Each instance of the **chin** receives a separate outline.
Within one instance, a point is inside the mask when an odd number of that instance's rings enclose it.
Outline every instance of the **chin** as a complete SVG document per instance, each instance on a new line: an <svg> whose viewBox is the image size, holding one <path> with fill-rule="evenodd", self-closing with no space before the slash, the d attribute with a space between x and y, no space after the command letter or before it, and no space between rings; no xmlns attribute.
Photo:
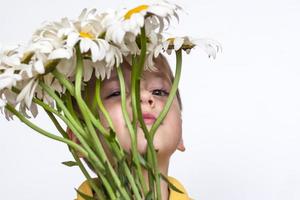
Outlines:
<svg viewBox="0 0 300 200"><path fill-rule="evenodd" d="M146 153L147 148L147 144L148 144L143 132L141 129L139 129L137 135L137 144L138 152L143 155L144 154Z"/></svg>

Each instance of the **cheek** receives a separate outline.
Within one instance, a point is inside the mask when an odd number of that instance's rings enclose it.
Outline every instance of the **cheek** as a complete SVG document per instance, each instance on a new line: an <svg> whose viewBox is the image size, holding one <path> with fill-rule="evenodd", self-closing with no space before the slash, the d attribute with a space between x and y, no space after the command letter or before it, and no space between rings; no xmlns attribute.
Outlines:
<svg viewBox="0 0 300 200"><path fill-rule="evenodd" d="M127 127L126 129L126 124L124 119L123 116L121 105L116 103L117 104L105 104L105 108L106 108L110 116L114 127L116 132L116 134L121 145L125 150L129 150L130 148L130 137ZM108 128L108 125L107 126Z"/></svg>
<svg viewBox="0 0 300 200"><path fill-rule="evenodd" d="M157 133L155 136L155 141L154 141L156 145L160 150L162 156L169 156L173 154L173 153L176 149L178 145L182 135L182 127L181 112L177 103L178 102L174 102L171 107L166 117L163 122L162 126L159 128Z"/></svg>
<svg viewBox="0 0 300 200"><path fill-rule="evenodd" d="M180 138L181 138L182 132L182 125L181 112L178 106L178 105L175 104L177 103L173 103L171 107L169 112L166 117L166 124L168 128L172 131L172 137L174 137L174 141L176 144L178 143Z"/></svg>
<svg viewBox="0 0 300 200"><path fill-rule="evenodd" d="M181 124L182 126L181 112L178 101L176 100L174 100L164 121L166 122L165 124L171 129L180 128L180 134L181 132ZM162 110L164 105L163 103L160 103L160 109Z"/></svg>

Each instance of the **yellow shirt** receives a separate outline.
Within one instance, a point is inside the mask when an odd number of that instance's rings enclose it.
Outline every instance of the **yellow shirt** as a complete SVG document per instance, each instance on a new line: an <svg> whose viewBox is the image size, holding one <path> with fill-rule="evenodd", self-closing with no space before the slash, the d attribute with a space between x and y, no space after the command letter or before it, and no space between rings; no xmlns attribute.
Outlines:
<svg viewBox="0 0 300 200"><path fill-rule="evenodd" d="M178 189L184 193L180 193L175 191L170 188L169 187L170 192L169 196L169 200L191 200L188 196L188 195L185 189L181 183L176 179L172 177L168 177L168 180ZM93 196L93 193L91 188L89 185L88 181L84 181L80 186L78 190L83 193L90 196ZM77 198L77 200L84 200L78 193Z"/></svg>

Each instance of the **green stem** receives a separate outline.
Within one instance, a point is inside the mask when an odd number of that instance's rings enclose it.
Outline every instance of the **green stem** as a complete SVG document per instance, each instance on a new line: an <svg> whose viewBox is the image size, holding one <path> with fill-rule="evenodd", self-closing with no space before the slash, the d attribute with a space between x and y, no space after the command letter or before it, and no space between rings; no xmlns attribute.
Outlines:
<svg viewBox="0 0 300 200"><path fill-rule="evenodd" d="M72 141L68 139L62 138L53 134L50 133L37 126L31 122L14 108L12 105L8 104L6 106L7 111L8 110L18 117L21 121L34 130L47 137L67 144L73 148L80 152L85 156L88 156L88 152L85 150L79 145Z"/></svg>
<svg viewBox="0 0 300 200"><path fill-rule="evenodd" d="M83 146L85 148L89 155L89 157L87 157L92 164L96 166L96 169L100 170L101 173L105 173L105 168L102 161L100 160L90 147L87 142L78 131L71 122L69 125L69 127L75 135L79 140L79 141ZM40 82L40 86L55 100L57 104L68 117L69 115L69 119L72 120L72 117L62 101L61 100L54 92L51 88L42 82ZM107 180L104 180L105 177L104 176L103 181L104 182ZM112 190L111 189L109 186L108 190Z"/></svg>
<svg viewBox="0 0 300 200"><path fill-rule="evenodd" d="M75 152L71 151L72 154L74 158L80 169L88 181L91 186L91 189L92 187L93 191L95 191L98 198L101 199L107 199L106 195L102 192L96 184L95 180L91 178L91 177L88 172L85 168L78 156Z"/></svg>
<svg viewBox="0 0 300 200"><path fill-rule="evenodd" d="M88 128L92 138L93 138L95 148L103 162L107 164L107 167L109 171L112 176L113 180L116 185L116 188L126 200L130 200L130 198L128 194L122 185L117 175L109 162L102 146L95 130L92 123L88 113L91 113L82 98L81 93L81 85L83 73L83 61L82 56L80 52L79 46L77 44L76 48L77 64L76 68L75 85L75 97L78 103L80 109Z"/></svg>
<svg viewBox="0 0 300 200"><path fill-rule="evenodd" d="M121 104L123 116L125 120L125 122L129 131L131 139L131 149L133 160L134 163L137 168L137 171L139 179L141 182L144 181L144 177L142 173L141 166L138 157L137 142L135 138L135 132L131 123L129 115L127 111L126 100L125 81L123 76L122 71L120 67L117 67L117 72L119 79L121 95ZM143 190L144 194L148 193L146 191L145 193L143 188Z"/></svg>
<svg viewBox="0 0 300 200"><path fill-rule="evenodd" d="M182 53L181 49L177 51L176 52L176 71L174 80L170 91L169 96L165 104L163 109L159 115L157 119L151 128L149 134L151 139L149 140L153 141L154 137L155 134L159 126L166 116L173 102L174 98L175 98L179 83L181 73L182 59ZM155 178L157 182L156 187L158 194L158 199L161 199L160 189L160 181L160 177L159 172L157 166L157 157L152 154L152 158L154 163L155 169L154 167ZM153 143L152 141L150 147L153 148Z"/></svg>
<svg viewBox="0 0 300 200"><path fill-rule="evenodd" d="M99 188L97 187L95 182L91 177L85 168L78 156L77 153L76 148L74 153L74 149L70 149L70 151L72 154L74 158L80 169L88 181L92 188L96 193L97 197L101 199L105 199L105 196ZM53 114L45 109L46 112L50 118L57 129L61 134L64 138L68 138L68 136L67 134L61 126Z"/></svg>
<svg viewBox="0 0 300 200"><path fill-rule="evenodd" d="M101 99L101 83L100 79L97 79L96 81L96 85L95 96L97 104L107 121L110 127L115 133L115 129L113 125L112 120L108 112L105 108ZM141 199L139 192L133 177L126 162L123 162L121 161L121 164L124 168L125 174L127 177L135 196L139 199ZM124 156L124 153L122 149L114 147L113 150L116 155L118 160L122 160ZM118 157L118 154L122 154L120 155ZM119 146L119 143L116 145ZM117 138L116 139L117 141Z"/></svg>
<svg viewBox="0 0 300 200"><path fill-rule="evenodd" d="M109 126L115 133L115 131L114 124L113 126L112 120L108 112L105 108L101 99L101 80L99 79L97 79L96 82L95 92L95 96L97 104L104 116L109 125Z"/></svg>
<svg viewBox="0 0 300 200"><path fill-rule="evenodd" d="M68 135L67 134L63 129L57 120L53 113L45 109L44 110L47 114L57 129L61 134L63 137L68 139Z"/></svg>
<svg viewBox="0 0 300 200"><path fill-rule="evenodd" d="M72 96L74 96L75 92L75 90L73 84L68 81L63 74L62 74L56 70L53 70L52 73L55 77L56 78L57 78L60 83L65 86Z"/></svg>
<svg viewBox="0 0 300 200"><path fill-rule="evenodd" d="M174 98L175 98L179 83L181 73L182 63L182 53L181 49L177 51L176 52L176 68L175 77L170 91L169 96L163 109L159 115L157 119L151 128L150 133L151 137L154 137L154 135L161 123L163 121L167 114L173 102Z"/></svg>
<svg viewBox="0 0 300 200"><path fill-rule="evenodd" d="M144 26L141 30L140 45L141 43L141 52L137 63L134 57L133 60L132 65L131 80L131 98L132 108L133 118L132 123L134 127L135 135L135 140L137 140L137 120L140 121L140 124L145 126L142 116L142 114L139 114L139 109L141 109L140 100L140 84L141 74L144 68L145 61L147 48L147 40ZM148 190L147 187L144 177L141 173L141 171L138 171L142 187L144 194L146 194ZM147 139L147 132L144 131L145 136ZM140 167L140 162L138 162L138 170ZM141 119L143 120L138 120Z"/></svg>
<svg viewBox="0 0 300 200"><path fill-rule="evenodd" d="M39 84L44 91L48 93L47 94L55 100L57 105L63 112L66 117L70 122L71 123L67 125L72 125L69 127L75 127L76 131L72 130L81 143L84 144L84 143L88 146L84 137L84 136L88 137L87 136L84 129L78 124L77 125L76 121L70 112L66 107L64 103L61 99L62 98L58 97L52 88L41 81L39 81ZM79 134L76 134L77 133Z"/></svg>

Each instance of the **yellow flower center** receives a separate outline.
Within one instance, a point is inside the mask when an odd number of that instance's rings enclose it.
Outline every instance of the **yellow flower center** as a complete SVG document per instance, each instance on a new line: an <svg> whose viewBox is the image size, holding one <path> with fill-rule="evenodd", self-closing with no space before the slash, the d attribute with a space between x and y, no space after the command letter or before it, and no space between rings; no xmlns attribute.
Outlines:
<svg viewBox="0 0 300 200"><path fill-rule="evenodd" d="M174 42L175 38L168 38L167 41L169 41L172 45Z"/></svg>
<svg viewBox="0 0 300 200"><path fill-rule="evenodd" d="M95 37L93 35L87 32L81 32L79 33L81 37L86 38L92 39Z"/></svg>
<svg viewBox="0 0 300 200"><path fill-rule="evenodd" d="M149 6L147 5L141 5L139 6L134 8L128 11L124 16L124 17L126 20L130 19L133 14L138 13L144 10L148 9Z"/></svg>

